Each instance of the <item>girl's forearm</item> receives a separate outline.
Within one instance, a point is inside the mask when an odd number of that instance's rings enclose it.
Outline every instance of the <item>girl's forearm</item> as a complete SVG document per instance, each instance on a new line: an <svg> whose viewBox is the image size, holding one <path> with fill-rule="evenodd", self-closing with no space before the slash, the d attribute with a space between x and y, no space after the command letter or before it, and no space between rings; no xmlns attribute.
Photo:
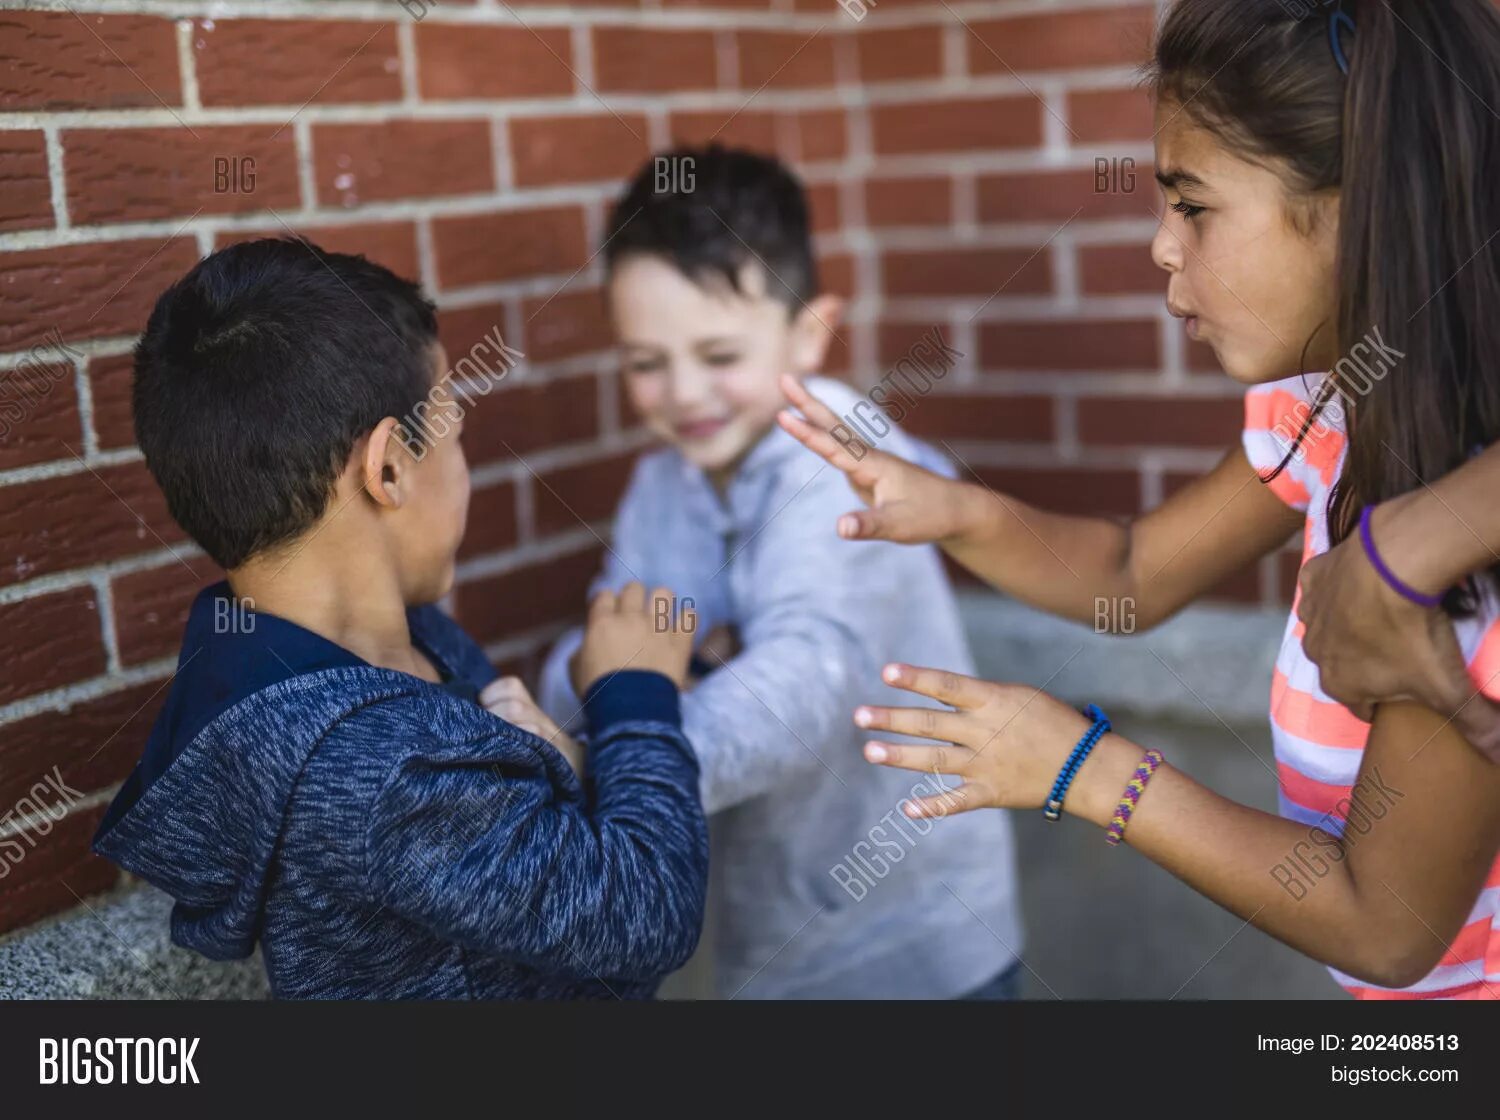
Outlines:
<svg viewBox="0 0 1500 1120"><path fill-rule="evenodd" d="M1130 528L1101 518L1071 516L1047 512L979 485L960 483L959 520L963 529L939 543L952 558L993 586L1018 599L1057 615L1094 624L1100 599L1119 601L1133 596L1135 586L1127 563Z"/></svg>
<svg viewBox="0 0 1500 1120"><path fill-rule="evenodd" d="M1166 764L1159 767L1129 822L1125 838L1130 845L1204 895L1297 950L1359 978L1386 986L1404 986L1427 970L1419 966L1413 975L1412 957L1428 950L1421 921L1377 885L1362 891L1342 841L1325 832L1229 801ZM1116 734L1103 739L1079 772L1067 799L1068 812L1107 828L1123 791L1144 751ZM1309 867L1325 868L1320 878Z"/></svg>

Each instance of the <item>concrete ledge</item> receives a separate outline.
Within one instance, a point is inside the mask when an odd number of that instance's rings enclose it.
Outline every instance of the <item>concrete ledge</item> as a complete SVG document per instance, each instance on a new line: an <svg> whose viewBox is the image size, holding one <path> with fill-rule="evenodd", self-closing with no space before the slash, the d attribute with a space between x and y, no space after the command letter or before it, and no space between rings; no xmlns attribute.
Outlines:
<svg viewBox="0 0 1500 1120"><path fill-rule="evenodd" d="M964 591L959 601L981 677L1034 685L1073 703L1090 702L1148 717L1165 717L1192 722L1263 725L1268 717L1272 673L1288 615L1284 608L1255 608L1211 605L1193 607L1151 632L1124 637L1095 634L1091 627L1059 619L990 592Z"/></svg>
<svg viewBox="0 0 1500 1120"><path fill-rule="evenodd" d="M171 899L154 888L143 885L94 899L47 924L19 931L0 942L0 999L209 999L222 1000L266 998L267 987L259 955L238 962L216 963L171 945L168 934Z"/></svg>

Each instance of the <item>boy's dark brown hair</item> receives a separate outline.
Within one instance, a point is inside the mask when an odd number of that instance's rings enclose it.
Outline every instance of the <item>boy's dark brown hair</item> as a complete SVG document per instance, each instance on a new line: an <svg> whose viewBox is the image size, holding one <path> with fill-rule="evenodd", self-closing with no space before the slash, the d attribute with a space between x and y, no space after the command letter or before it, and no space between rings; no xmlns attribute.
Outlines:
<svg viewBox="0 0 1500 1120"><path fill-rule="evenodd" d="M818 276L812 250L807 200L801 184L791 170L773 157L712 144L700 147L679 147L651 157L639 170L612 211L604 244L605 263L611 269L628 254L641 253L663 257L697 283L718 283L738 292L740 269L754 262L766 271L767 294L784 302L794 312L818 293Z"/></svg>

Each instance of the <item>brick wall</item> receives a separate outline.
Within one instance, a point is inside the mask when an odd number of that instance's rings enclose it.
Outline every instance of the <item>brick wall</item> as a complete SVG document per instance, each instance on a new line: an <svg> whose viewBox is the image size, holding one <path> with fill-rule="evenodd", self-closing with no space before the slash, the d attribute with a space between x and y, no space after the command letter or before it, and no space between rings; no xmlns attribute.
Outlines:
<svg viewBox="0 0 1500 1120"><path fill-rule="evenodd" d="M363 251L435 292L452 355L496 329L528 359L471 420L475 495L453 608L498 661L522 670L578 609L630 457L644 442L610 377L594 250L619 177L668 141L718 139L777 151L798 166L812 190L825 285L853 298L835 364L859 383L872 383L935 324L965 357L908 420L997 487L1069 509L1132 514L1212 462L1237 431L1237 394L1170 321L1146 249L1154 228L1149 105L1133 86L1157 4L1093 0L864 0L862 19L831 0L627 0L511 8L496 0L73 0L70 10L0 12L0 759L0 815L22 806L0 825L0 932L32 922L115 883L115 870L86 853L92 827L134 759L163 696L186 603L217 571L173 526L131 440L129 350L156 293L210 249L255 234L301 231L333 249ZM1287 590L1286 565L1269 562L1225 588L1238 598L1273 600Z"/></svg>

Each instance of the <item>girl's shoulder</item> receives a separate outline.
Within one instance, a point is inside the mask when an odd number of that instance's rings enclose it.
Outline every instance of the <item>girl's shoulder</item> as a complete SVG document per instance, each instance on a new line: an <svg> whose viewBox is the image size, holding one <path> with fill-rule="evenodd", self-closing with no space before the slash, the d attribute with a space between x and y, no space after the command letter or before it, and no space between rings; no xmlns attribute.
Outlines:
<svg viewBox="0 0 1500 1120"><path fill-rule="evenodd" d="M1245 393L1242 444L1251 466L1265 478L1271 491L1292 508L1307 513L1316 495L1328 493L1341 469L1345 444L1343 408L1338 396L1322 401L1323 374L1309 374L1252 386Z"/></svg>

